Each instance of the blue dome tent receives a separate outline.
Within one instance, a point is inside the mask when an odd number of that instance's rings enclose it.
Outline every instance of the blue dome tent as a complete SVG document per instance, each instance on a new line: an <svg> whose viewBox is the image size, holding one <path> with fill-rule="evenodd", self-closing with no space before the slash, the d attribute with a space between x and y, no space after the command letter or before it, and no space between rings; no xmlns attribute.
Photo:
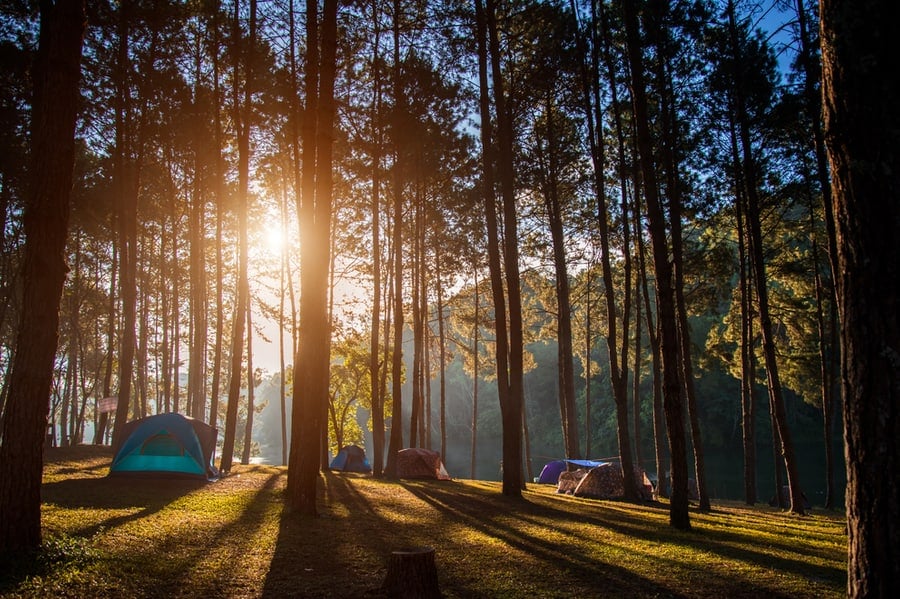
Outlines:
<svg viewBox="0 0 900 599"><path fill-rule="evenodd" d="M372 470L371 466L366 457L365 451L361 448L355 445L349 445L342 448L330 464L329 468L332 470L348 472L370 473Z"/></svg>
<svg viewBox="0 0 900 599"><path fill-rule="evenodd" d="M163 413L126 423L123 433L124 441L114 457L109 475L152 476L170 476L207 479L216 477L218 473L213 464L218 430L202 422L176 413Z"/></svg>

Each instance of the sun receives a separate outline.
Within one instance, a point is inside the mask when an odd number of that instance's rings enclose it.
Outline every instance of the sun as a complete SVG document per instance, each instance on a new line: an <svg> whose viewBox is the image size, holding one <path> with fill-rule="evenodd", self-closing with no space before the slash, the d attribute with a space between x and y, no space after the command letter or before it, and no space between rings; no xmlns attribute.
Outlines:
<svg viewBox="0 0 900 599"><path fill-rule="evenodd" d="M280 255L284 248L285 244L284 233L280 226L280 223L273 223L273 224L265 228L262 233L263 237L262 241L264 246L269 253L276 256Z"/></svg>

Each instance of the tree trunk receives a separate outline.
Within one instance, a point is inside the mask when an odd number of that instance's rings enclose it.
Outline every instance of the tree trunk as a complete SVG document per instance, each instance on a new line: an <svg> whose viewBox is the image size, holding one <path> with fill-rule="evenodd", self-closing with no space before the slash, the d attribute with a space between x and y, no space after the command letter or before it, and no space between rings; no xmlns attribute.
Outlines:
<svg viewBox="0 0 900 599"><path fill-rule="evenodd" d="M373 2L373 57L372 61L373 97L369 118L372 125L373 143L371 193L372 236L373 260L372 268L373 276L372 286L373 300L371 312L369 369L370 375L373 447L373 476L382 476L384 465L384 397L381 393L380 376L380 351L382 263L381 258L381 190L382 128L378 125L382 90L381 86L380 49L381 30L377 2Z"/></svg>
<svg viewBox="0 0 900 599"><path fill-rule="evenodd" d="M41 4L38 50L32 74L33 90L29 187L24 210L25 247L22 267L23 301L3 426L0 450L0 538L0 554L9 558L39 549L41 541L41 481L53 367L58 341L59 309L67 270L65 249L68 231L75 147L74 140L85 14L83 0L59 0Z"/></svg>
<svg viewBox="0 0 900 599"><path fill-rule="evenodd" d="M801 514L805 511L799 483L799 475L782 392L769 307L766 269L762 245L761 210L757 189L757 173L751 145L749 125L744 105L742 76L740 76L741 54L737 39L733 2L729 1L728 10L735 73L735 103L738 139L741 147L747 207L747 219L751 268L757 294L764 355L770 401L780 442L780 449L786 471L791 503L791 512ZM780 495L780 487L775 492Z"/></svg>
<svg viewBox="0 0 900 599"><path fill-rule="evenodd" d="M219 68L219 49L221 42L221 35L219 21L219 11L215 10L211 24L213 31L213 62L214 132L215 182L214 186L216 202L215 251L215 263L216 281L215 285L216 303L216 324L213 353L212 374L208 423L213 427L218 427L219 394L221 385L222 355L224 328L224 296L223 273L224 268L223 245L223 232L226 201L225 182L225 166L223 154L222 99Z"/></svg>
<svg viewBox="0 0 900 599"><path fill-rule="evenodd" d="M112 252L112 261L110 277L109 298L107 317L106 342L106 354L104 362L103 386L102 397L109 398L112 391L112 376L114 368L114 353L116 325L117 321L116 314L116 297L118 266L118 254L117 247L113 243ZM106 436L110 412L106 410L98 416L93 443L95 445L104 444Z"/></svg>
<svg viewBox="0 0 900 599"><path fill-rule="evenodd" d="M189 311L191 322L190 360L188 374L188 391L189 415L203 421L205 410L205 384L207 379L206 360L206 352L208 345L208 316L206 261L206 243L205 226L206 198L201 174L200 148L207 143L205 139L194 139L194 169L193 196L189 214L189 234L190 282ZM195 101L199 93L198 89L195 93Z"/></svg>
<svg viewBox="0 0 900 599"><path fill-rule="evenodd" d="M252 307L248 301L246 314L247 328L247 398L247 413L246 417L241 459L241 465L249 465L251 454L252 432L253 426L255 403L254 391L255 387L255 376L253 368L253 360L252 341L253 337L252 316Z"/></svg>
<svg viewBox="0 0 900 599"><path fill-rule="evenodd" d="M594 164L594 181L601 246L601 264L603 276L607 318L608 333L606 337L610 368L610 375L617 421L616 431L621 465L624 473L632 473L634 469L628 420L628 389L627 382L628 334L631 305L631 291L630 287L631 267L628 245L629 235L628 231L627 200L624 186L622 196L623 236L625 261L623 277L625 281L623 292L624 300L622 308L621 357L617 347L620 335L618 331L615 293L610 254L609 210L607 205L603 171L604 149L602 132L598 131L591 139L591 148ZM639 497L637 482L634 476L626 474L624 478L624 495L627 500L637 501ZM608 33L605 11L601 5L601 20L604 32ZM602 130L599 105L597 108L597 128ZM589 108L586 113L590 122L593 112ZM617 129L621 137L621 124L617 122ZM623 150L620 144L620 167ZM592 131L596 128L591 125L588 129ZM615 76L610 75L612 84ZM591 97L586 93L588 103Z"/></svg>
<svg viewBox="0 0 900 599"><path fill-rule="evenodd" d="M131 157L131 141L126 133L127 121L131 118L127 76L131 66L128 59L130 2L121 2L117 18L118 35L116 64L115 68L116 86L114 102L115 106L115 128L114 183L119 199L117 204L120 268L120 292L122 303L122 328L120 342L116 417L113 429L113 449L117 450L122 440L122 430L128 418L128 411L131 400L133 367L135 347L136 308L137 192L137 168Z"/></svg>
<svg viewBox="0 0 900 599"><path fill-rule="evenodd" d="M568 270L566 259L564 225L562 215L562 204L559 193L558 155L559 151L556 128L553 116L555 109L548 93L545 103L546 125L546 149L539 140L536 153L539 165L542 192L551 235L557 306L557 321L558 391L565 455L567 459L581 459L575 403L574 368L570 290Z"/></svg>
<svg viewBox="0 0 900 599"><path fill-rule="evenodd" d="M522 422L524 406L524 345L522 309L518 254L518 232L515 199L515 180L513 160L513 133L511 116L507 108L504 80L501 65L499 36L494 0L487 0L485 9L492 76L494 104L498 123L498 168L503 210L503 255L509 325L508 367L509 386L506 401L501 401L503 470L502 493L507 496L520 497L524 481L522 474Z"/></svg>
<svg viewBox="0 0 900 599"><path fill-rule="evenodd" d="M411 240L411 279L411 309L413 336L412 391L409 447L426 447L424 436L420 434L424 417L424 344L425 346L422 280L424 266L423 262L422 241L423 236L421 195L417 189L414 194L413 219L413 234ZM418 188L418 180L414 187Z"/></svg>
<svg viewBox="0 0 900 599"><path fill-rule="evenodd" d="M235 201L237 213L238 233L238 264L237 299L234 310L232 333L230 374L224 436L220 466L221 472L228 473L231 469L234 457L234 448L237 429L238 404L240 400L244 343L243 339L249 300L248 262L249 244L248 237L250 136L252 108L251 104L252 96L252 50L255 46L256 14L256 0L249 0L250 15L248 37L246 44L242 41L240 25L240 0L235 0L233 33L235 46L233 71L235 76L233 87L234 118L237 131L238 153L238 196ZM239 80L244 82L244 94L241 100ZM244 60L244 71L240 74L240 62Z"/></svg>
<svg viewBox="0 0 900 599"><path fill-rule="evenodd" d="M388 597L404 599L439 599L442 595L439 588L435 559L435 550L430 547L419 547L415 548L393 551L390 556L386 577L381 588Z"/></svg>
<svg viewBox="0 0 900 599"><path fill-rule="evenodd" d="M472 413L472 421L470 477L476 480L477 450L478 408L480 367L479 350L480 312L480 292L478 276L478 269L477 264L474 270L474 317L473 332L472 336L473 340L473 383L472 396L473 400Z"/></svg>
<svg viewBox="0 0 900 599"><path fill-rule="evenodd" d="M654 455L657 473L657 495L666 498L670 495L667 481L671 477L666 459L667 452L663 408L660 338L658 321L654 324L652 307L645 261L646 251L643 240L643 235L637 235L637 251L640 273L640 288L643 296L645 317L651 354L652 410L652 415L654 446ZM640 203L635 201L636 212L635 219L636 223L640 221L640 213L637 209Z"/></svg>
<svg viewBox="0 0 900 599"><path fill-rule="evenodd" d="M591 289L593 284L590 272L592 265L589 265L587 272L585 306L585 328L584 367L585 404L584 408L585 436L585 458L590 460L592 435L593 431L591 410L592 406L592 389L591 382L592 374L591 359L593 346L592 311Z"/></svg>
<svg viewBox="0 0 900 599"><path fill-rule="evenodd" d="M847 470L846 504L848 520L848 596L853 597L890 597L900 595L900 481L895 474L900 471L900 386L900 308L898 304L900 231L900 154L897 142L900 120L896 105L900 92L900 58L895 47L899 35L896 3L883 0L823 0L820 4L824 67L823 90L826 135L834 192L832 208L836 223L838 298L842 337L842 382Z"/></svg>
<svg viewBox="0 0 900 599"><path fill-rule="evenodd" d="M757 491L755 405L755 396L756 366L755 362L753 324L753 289L752 280L748 273L747 236L744 220L744 186L736 135L733 122L730 122L731 146L733 160L735 204L738 244L739 276L741 311L741 414L744 491L746 505L754 505L757 501Z"/></svg>
<svg viewBox="0 0 900 599"><path fill-rule="evenodd" d="M479 94L482 176L481 184L485 213L485 221L492 300L494 309L495 349L495 356L499 402L502 407L509 401L509 339L508 335L506 299L504 292L500 249L499 226L495 193L495 155L488 80L488 37L487 20L482 0L475 0L476 28L476 39L478 46L479 78Z"/></svg>
<svg viewBox="0 0 900 599"><path fill-rule="evenodd" d="M398 138L399 123L394 122L393 147L395 161L393 176L393 294L393 344L391 373L392 377L392 421L385 474L391 478L398 478L398 453L403 447L402 407L402 344L404 316L403 311L403 271L402 267L403 241L402 229L403 221L403 181L400 167L401 157L401 144ZM400 76L400 0L393 0L393 55L394 63L392 77L392 84L396 102L394 118L399 119L405 99L401 89Z"/></svg>
<svg viewBox="0 0 900 599"><path fill-rule="evenodd" d="M328 287L331 246L332 178L332 150L335 110L334 99L337 35L337 0L325 0L321 25L318 20L317 0L308 0L307 5L307 35L306 104L304 130L303 191L299 208L302 246L301 265L300 337L294 368L291 455L289 464L287 498L290 507L303 517L316 517L317 483L324 449L322 439L327 427L327 409L329 401L329 377L331 326L328 311Z"/></svg>
<svg viewBox="0 0 900 599"><path fill-rule="evenodd" d="M660 329L663 375L663 400L669 444L671 453L672 487L670 506L670 524L677 529L691 529L688 511L688 474L684 432L683 388L678 371L678 343L677 320L672 275L672 266L668 258L668 244L666 238L665 218L659 197L646 94L644 78L643 53L638 28L636 0L628 0L623 4L629 64L631 71L635 123L648 212L648 219L656 277L657 307Z"/></svg>
<svg viewBox="0 0 900 599"><path fill-rule="evenodd" d="M835 219L831 207L833 200L827 162L827 154L822 126L822 108L820 82L820 66L814 55L807 22L807 14L803 0L796 0L797 8L798 38L800 43L799 59L803 73L804 96L806 109L813 135L813 145L816 161L815 173L822 198L827 237L827 255L831 280L828 290L829 303L824 301L821 277L816 266L817 314L817 323L819 330L820 373L822 377L822 403L825 450L826 490L825 504L826 510L834 507L834 483L835 473L832 438L833 406L833 361L826 357L827 340L832 338L824 326L823 302L832 304L831 316L836 318L836 312L833 306L836 302L836 283L839 273L837 266L837 242L835 232ZM837 324L831 320L828 328L833 329ZM834 344L832 354L837 353L838 344Z"/></svg>
<svg viewBox="0 0 900 599"><path fill-rule="evenodd" d="M444 320L443 285L441 279L441 272L440 265L442 256L439 248L436 252L436 283L439 354L439 392L440 434L440 450L442 461L446 463L447 451L446 408L447 399L446 376L446 340Z"/></svg>

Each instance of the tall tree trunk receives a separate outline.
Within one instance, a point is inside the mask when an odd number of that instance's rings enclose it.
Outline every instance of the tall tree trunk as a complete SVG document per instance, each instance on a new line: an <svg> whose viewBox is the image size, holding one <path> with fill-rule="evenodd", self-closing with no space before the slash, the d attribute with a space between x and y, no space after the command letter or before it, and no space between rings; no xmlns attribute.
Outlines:
<svg viewBox="0 0 900 599"><path fill-rule="evenodd" d="M642 363L642 341L641 337L642 315L641 300L639 294L641 275L636 269L634 286L635 292L635 317L634 360L632 380L632 394L633 422L635 453L634 464L642 471L644 470L641 443L641 411L642 405L640 392ZM634 234L641 235L640 231L636 230Z"/></svg>
<svg viewBox="0 0 900 599"><path fill-rule="evenodd" d="M509 324L508 367L509 386L507 398L501 397L501 415L503 432L502 449L504 467L503 472L502 493L507 496L520 497L525 483L522 473L522 424L524 416L524 338L518 253L518 232L515 195L515 177L513 159L513 135L512 118L507 106L504 79L501 64L499 34L494 0L486 0L485 10L493 87L493 96L498 125L497 137L498 159L497 163L503 210L503 259Z"/></svg>
<svg viewBox="0 0 900 599"><path fill-rule="evenodd" d="M306 107L304 121L303 187L299 209L302 245L301 263L300 336L294 371L291 454L289 464L287 498L289 506L303 517L315 517L317 513L316 503L317 487L323 450L322 439L327 427L327 410L329 402L329 374L331 335L328 301L333 181L332 168L332 151L335 111L334 94L337 36L337 0L325 0L322 20L319 24L317 0L308 0L306 7L307 19Z"/></svg>
<svg viewBox="0 0 900 599"><path fill-rule="evenodd" d="M288 189L287 176L283 178L284 184L282 190L281 213L281 235L282 243L280 251L278 323L279 327L278 341L279 353L279 406L282 466L287 465L288 461L286 386L286 362L284 345L285 341L285 308L286 280L290 276L289 267L289 250L290 246L288 224Z"/></svg>
<svg viewBox="0 0 900 599"><path fill-rule="evenodd" d="M435 277L436 283L439 354L439 401L440 431L440 450L442 461L446 463L447 451L446 408L447 401L446 374L446 342L444 318L443 285L441 279L441 270L440 266L442 258L440 249L437 249L435 261L436 267L436 273Z"/></svg>
<svg viewBox="0 0 900 599"><path fill-rule="evenodd" d="M753 506L757 501L756 434L755 420L756 416L755 401L755 392L756 368L754 347L753 306L753 283L748 271L747 232L744 221L744 183L734 123L729 122L732 155L736 221L737 227L741 316L741 416L743 459L743 471L745 503Z"/></svg>
<svg viewBox="0 0 900 599"><path fill-rule="evenodd" d="M393 178L393 237L392 241L393 253L393 341L391 369L392 421L385 474L391 478L397 478L398 452L403 448L402 402L402 374L403 302L403 272L402 265L403 243L402 227L403 221L403 182L400 165L401 159L401 144L399 138L399 122L395 120L392 143L394 155ZM405 98L401 90L400 35L400 18L401 6L399 0L393 0L393 60L392 85L395 96L394 119L400 119L404 105Z"/></svg>
<svg viewBox="0 0 900 599"><path fill-rule="evenodd" d="M835 471L832 444L833 416L833 382L831 362L826 356L827 339L832 338L825 330L823 313L821 307L825 303L836 304L837 256L837 241L835 231L835 219L831 207L833 200L827 162L827 153L822 126L822 114L821 91L819 87L821 69L814 55L807 20L808 16L803 0L796 0L798 31L800 50L799 59L804 76L803 86L806 111L812 130L816 165L815 174L822 197L827 237L827 255L832 282L828 287L829 302L824 302L823 282L817 266L816 275L817 305L817 322L819 333L820 373L822 377L822 402L825 445L826 490L825 509L833 509L835 500L834 485ZM838 348L836 344L832 352L837 354ZM829 327L834 327L836 323L831 322Z"/></svg>
<svg viewBox="0 0 900 599"><path fill-rule="evenodd" d="M421 240L423 235L421 194L418 189L419 183L417 180L413 211L414 215L413 235L411 240L412 262L411 276L412 280L411 305L413 334L412 394L410 424L410 447L425 447L425 439L419 434L424 417L424 398L423 393L424 369L423 365L424 353L424 314L422 308L422 297L423 257Z"/></svg>
<svg viewBox="0 0 900 599"><path fill-rule="evenodd" d="M250 17L247 40L243 42L240 24L240 0L235 0L233 33L235 42L233 96L234 118L237 130L238 154L238 196L235 203L238 228L238 249L237 300L235 305L232 330L230 376L228 391L228 398L220 470L226 473L230 471L233 463L235 439L237 432L238 404L240 400L244 341L244 328L249 301L248 258L248 234L250 137L252 106L253 56L256 32L256 0L249 0ZM244 85L242 99L238 82L242 80ZM243 73L239 67L242 58L244 63Z"/></svg>
<svg viewBox="0 0 900 599"><path fill-rule="evenodd" d="M679 360L690 425L691 438L694 454L695 477L701 511L709 511L710 504L705 481L704 457L693 371L690 334L684 290L684 246L682 219L683 194L678 153L678 125L671 79L668 69L668 62L672 53L671 42L666 22L669 14L669 0L654 0L647 22L651 36L655 41L656 57L654 61L655 76L660 106L660 119L661 137L660 152L666 179L671 237L675 300L678 324Z"/></svg>
<svg viewBox="0 0 900 599"><path fill-rule="evenodd" d="M657 176L655 169L656 159L653 149L644 78L643 52L638 29L637 7L635 0L626 0L623 5L629 63L631 74L635 124L648 213L648 218L656 278L657 306L660 329L663 376L663 400L668 438L671 454L672 484L670 504L670 524L677 529L691 529L688 511L688 475L684 430L683 389L678 370L678 344L677 317L671 265L669 261L664 212L658 194Z"/></svg>
<svg viewBox="0 0 900 599"><path fill-rule="evenodd" d="M585 307L585 353L584 363L585 405L584 413L585 423L585 458L590 460L592 434L593 430L591 410L592 406L592 362L591 358L593 346L592 309L591 289L593 284L591 273L592 265L589 264L587 273Z"/></svg>
<svg viewBox="0 0 900 599"><path fill-rule="evenodd" d="M652 412L653 435L654 441L654 460L656 464L657 478L657 495L666 498L670 495L669 487L670 471L667 462L667 448L664 418L662 384L662 362L658 319L655 323L645 260L646 251L643 239L643 234L636 234L638 266L640 271L640 279L639 288L643 297L645 317L651 354ZM634 225L639 229L641 220L639 195L636 184Z"/></svg>
<svg viewBox="0 0 900 599"><path fill-rule="evenodd" d="M495 356L499 402L502 407L509 402L509 343L506 299L503 284L497 204L495 193L495 160L496 152L491 114L488 78L488 29L484 6L481 0L474 0L476 19L476 39L478 47L479 82L479 112L481 119L480 137L481 141L482 192L485 214L485 221L492 301L494 310L495 346ZM506 432L506 422L504 417L504 439ZM504 477L504 494L507 487ZM518 421L514 426L520 430ZM506 457L504 440L504 462Z"/></svg>
<svg viewBox="0 0 900 599"><path fill-rule="evenodd" d="M373 265L373 279L372 283L373 299L371 314L369 370L370 376L373 445L373 475L377 477L383 475L384 463L384 397L381 392L380 377L380 337L382 304L381 289L382 282L381 239L381 170L383 137L379 114L382 106L382 86L380 61L380 48L381 30L379 16L379 0L372 0L373 45L372 72L373 99L369 117L372 128L373 145L371 187L371 198Z"/></svg>
<svg viewBox="0 0 900 599"><path fill-rule="evenodd" d="M112 391L112 378L114 367L114 349L117 318L116 317L116 308L117 304L116 297L118 269L118 249L115 243L112 243L112 262L110 269L109 301L108 305L106 327L106 353L103 368L104 372L103 377L102 398L109 398ZM104 444L106 436L110 413L107 409L98 416L93 443L95 445Z"/></svg>
<svg viewBox="0 0 900 599"><path fill-rule="evenodd" d="M744 108L743 83L740 75L741 54L737 38L733 1L729 0L728 12L735 72L735 103L738 139L741 147L747 204L747 224L749 228L749 244L751 268L756 289L770 401L780 442L780 449L786 471L791 503L790 509L792 513L803 514L805 510L800 488L799 477L792 439L788 425L786 411L778 369L774 335L769 310L768 291L762 241L760 200L758 196L756 166L752 151L748 119ZM775 493L780 496L780 487Z"/></svg>
<svg viewBox="0 0 900 599"><path fill-rule="evenodd" d="M119 200L117 204L120 268L120 294L122 301L122 328L120 342L116 417L113 429L113 448L117 450L122 440L122 430L127 421L132 392L132 381L136 334L136 298L137 200L136 167L133 163L131 153L131 141L126 133L126 123L131 117L127 76L130 66L128 57L129 35L130 2L126 1L120 4L117 17L117 55L115 68L116 86L114 99L115 127L114 182Z"/></svg>
<svg viewBox="0 0 900 599"><path fill-rule="evenodd" d="M575 403L574 368L569 277L566 259L565 238L561 201L559 195L559 151L556 128L553 116L555 109L548 93L545 99L546 129L546 150L539 141L536 153L539 165L542 192L551 235L557 306L557 321L558 391L565 455L567 459L581 459Z"/></svg>
<svg viewBox="0 0 900 599"><path fill-rule="evenodd" d="M623 235L625 260L623 277L625 282L622 312L621 354L617 348L619 341L615 292L610 254L609 210L607 205L603 169L605 151L602 136L602 123L599 105L600 94L595 92L596 103L597 133L591 136L591 148L594 164L594 183L597 202L597 215L601 245L601 260L608 327L607 344L610 367L610 377L615 405L617 424L616 430L621 464L624 475L624 497L634 502L639 499L637 482L632 474L634 470L628 421L628 390L627 386L628 332L631 307L631 268L628 244L629 234L626 186L621 187L622 195ZM624 155L621 122L616 108L616 127L619 139L620 167L624 165ZM601 24L607 46L611 43L607 39L609 32L606 12L601 4L599 8ZM611 89L616 89L614 70L609 69ZM586 113L590 123L593 112L588 108ZM590 104L590 95L586 93L586 102ZM612 65L607 53L607 67ZM593 133L595 126L589 124L589 130Z"/></svg>
<svg viewBox="0 0 900 599"><path fill-rule="evenodd" d="M177 229L178 217L173 214L172 249L172 318L173 332L172 336L173 404L180 407L181 399L180 371L181 365L181 321L180 314L181 310L180 285L181 280L179 264L179 237ZM144 359L141 360L141 364L146 364L149 338L142 338L141 343L142 348L141 355ZM145 313L148 333L149 331L149 301L145 301ZM144 383L142 397L146 398L149 375L144 377ZM187 411L190 407L186 399L184 407L175 411ZM147 403L145 399L142 403L146 411Z"/></svg>
<svg viewBox="0 0 900 599"><path fill-rule="evenodd" d="M224 214L226 209L225 174L226 169L223 155L222 94L220 84L220 73L219 50L221 42L221 33L219 21L220 12L216 6L210 25L213 30L212 52L213 70L213 100L214 104L213 115L214 139L214 190L216 201L215 211L216 215L215 234L215 265L216 279L215 286L216 324L214 340L209 415L207 422L214 428L218 426L219 395L221 386L221 380L224 319L224 296L223 273L224 268L223 243Z"/></svg>
<svg viewBox="0 0 900 599"><path fill-rule="evenodd" d="M472 416L472 424L470 477L476 480L477 449L478 400L480 369L479 351L480 309L480 292L478 276L478 266L474 267L474 317L473 332L472 336L473 340L473 386L472 395L473 399Z"/></svg>
<svg viewBox="0 0 900 599"><path fill-rule="evenodd" d="M247 381L247 413L246 417L241 459L241 464L246 465L250 463L253 424L255 404L254 398L255 382L255 376L253 368L253 360L252 341L253 337L252 316L252 307L248 301L246 316L247 322L247 368L248 372Z"/></svg>
<svg viewBox="0 0 900 599"><path fill-rule="evenodd" d="M836 224L838 300L842 335L842 383L847 471L846 505L848 520L848 595L853 598L900 596L900 481L896 475L900 470L900 375L900 304L896 290L900 288L900 270L897 259L900 254L900 208L900 156L897 140L900 123L896 102L900 95L900 57L895 49L900 30L896 4L885 0L824 0L820 1L825 131L834 195L831 207Z"/></svg>
<svg viewBox="0 0 900 599"><path fill-rule="evenodd" d="M200 174L202 167L199 156L201 144L205 144L205 140L195 139L195 145L193 194L193 200L189 209L189 233L190 285L189 306L191 339L188 378L188 390L189 416L203 420L205 410L205 383L207 379L206 356L208 334L207 302L206 249L205 221L206 201L203 179ZM195 101L199 93L195 91Z"/></svg>
<svg viewBox="0 0 900 599"><path fill-rule="evenodd" d="M22 269L23 299L2 433L3 442L0 446L0 536L0 554L6 559L36 550L41 544L41 506L40 491L53 367L58 341L59 309L67 270L65 249L68 231L75 147L74 140L85 15L83 0L58 0L41 3L38 48L32 75L33 86L29 186L23 217L25 241Z"/></svg>

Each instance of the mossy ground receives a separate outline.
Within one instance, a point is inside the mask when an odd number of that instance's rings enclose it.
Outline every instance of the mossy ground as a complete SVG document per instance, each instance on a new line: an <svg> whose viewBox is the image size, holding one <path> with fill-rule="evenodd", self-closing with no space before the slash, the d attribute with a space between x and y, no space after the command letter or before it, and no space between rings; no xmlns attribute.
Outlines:
<svg viewBox="0 0 900 599"><path fill-rule="evenodd" d="M304 521L284 510L285 468L268 466L238 466L230 476L209 485L181 480L107 478L109 449L82 447L49 451L43 486L44 551L37 558L6 565L0 581L0 597L378 597L391 550L427 545L435 548L441 592L450 597L843 597L846 583L846 540L842 515L815 510L807 517L795 517L770 508L718 502L711 513L691 512L693 531L683 532L669 528L667 505L588 500L556 495L552 486L529 485L521 500L502 497L499 483L476 481L387 481L362 476L327 473L322 477L318 519Z"/></svg>

